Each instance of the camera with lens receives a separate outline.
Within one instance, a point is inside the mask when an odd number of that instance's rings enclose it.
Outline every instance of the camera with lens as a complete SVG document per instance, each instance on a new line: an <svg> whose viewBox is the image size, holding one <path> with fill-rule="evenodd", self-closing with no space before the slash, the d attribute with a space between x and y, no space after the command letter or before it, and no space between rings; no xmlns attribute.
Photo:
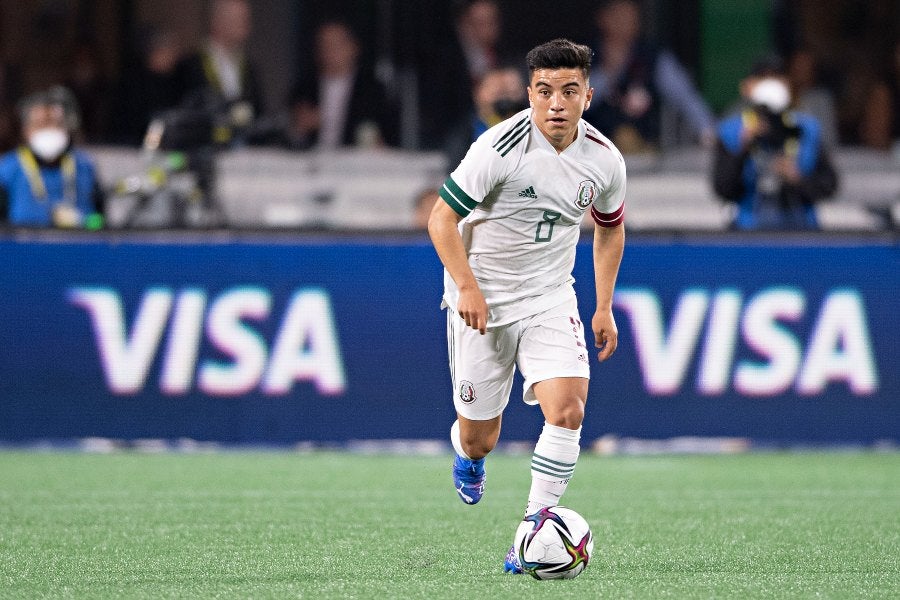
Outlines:
<svg viewBox="0 0 900 600"><path fill-rule="evenodd" d="M775 112L764 106L755 106L754 110L758 118L765 124L758 138L758 142L762 145L773 148L780 148L789 139L797 139L800 135L800 128L796 125L788 112Z"/></svg>

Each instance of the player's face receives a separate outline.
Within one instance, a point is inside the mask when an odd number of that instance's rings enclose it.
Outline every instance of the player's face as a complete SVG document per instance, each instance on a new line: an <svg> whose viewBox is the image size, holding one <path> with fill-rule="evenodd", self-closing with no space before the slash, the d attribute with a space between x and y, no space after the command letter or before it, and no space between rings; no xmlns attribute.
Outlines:
<svg viewBox="0 0 900 600"><path fill-rule="evenodd" d="M589 106L593 91L582 71L576 68L564 68L560 69L537 69L532 73L528 94L534 115L534 121L547 140L560 152L576 139L579 120L583 113Z"/></svg>

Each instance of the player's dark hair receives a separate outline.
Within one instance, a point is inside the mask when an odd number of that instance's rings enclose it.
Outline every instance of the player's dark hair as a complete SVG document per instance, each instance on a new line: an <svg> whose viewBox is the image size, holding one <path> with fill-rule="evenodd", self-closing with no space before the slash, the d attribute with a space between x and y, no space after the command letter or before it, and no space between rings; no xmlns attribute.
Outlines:
<svg viewBox="0 0 900 600"><path fill-rule="evenodd" d="M540 45L529 51L526 57L526 63L530 72L540 69L576 68L581 70L586 78L589 74L591 66L592 52L590 48L563 38L559 38Z"/></svg>

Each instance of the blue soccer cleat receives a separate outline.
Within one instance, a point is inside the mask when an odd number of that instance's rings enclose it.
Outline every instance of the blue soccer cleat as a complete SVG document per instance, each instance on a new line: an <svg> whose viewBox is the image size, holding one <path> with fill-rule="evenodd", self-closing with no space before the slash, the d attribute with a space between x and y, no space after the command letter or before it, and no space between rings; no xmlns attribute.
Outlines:
<svg viewBox="0 0 900 600"><path fill-rule="evenodd" d="M507 553L504 563L504 571L513 574L523 574L523 569L520 562L514 544Z"/></svg>
<svg viewBox="0 0 900 600"><path fill-rule="evenodd" d="M484 490L485 473L484 466L484 458L474 460L463 458L457 455L453 464L453 475L454 485L457 493L464 503L472 505L477 503L482 497Z"/></svg>

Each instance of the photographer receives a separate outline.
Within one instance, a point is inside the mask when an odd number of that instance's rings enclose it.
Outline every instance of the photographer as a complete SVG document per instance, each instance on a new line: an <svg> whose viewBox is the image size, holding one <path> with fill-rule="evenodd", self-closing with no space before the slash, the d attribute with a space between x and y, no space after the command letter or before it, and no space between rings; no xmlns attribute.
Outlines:
<svg viewBox="0 0 900 600"><path fill-rule="evenodd" d="M75 146L74 139L77 135L79 126L79 114L74 97L67 89L58 86L35 93L23 99L19 106L23 143L16 149L0 157L0 221L14 226L97 229L103 224L103 196L93 161L87 153Z"/></svg>
<svg viewBox="0 0 900 600"><path fill-rule="evenodd" d="M719 126L714 162L713 185L716 193L737 205L737 212L732 227L738 230L787 230L791 229L812 230L819 229L815 209L816 202L833 194L837 187L837 177L822 138L822 127L813 116L790 110L791 99L789 86L779 65L770 60L757 65L749 77L742 80L740 90L748 105L737 114L724 119Z"/></svg>

